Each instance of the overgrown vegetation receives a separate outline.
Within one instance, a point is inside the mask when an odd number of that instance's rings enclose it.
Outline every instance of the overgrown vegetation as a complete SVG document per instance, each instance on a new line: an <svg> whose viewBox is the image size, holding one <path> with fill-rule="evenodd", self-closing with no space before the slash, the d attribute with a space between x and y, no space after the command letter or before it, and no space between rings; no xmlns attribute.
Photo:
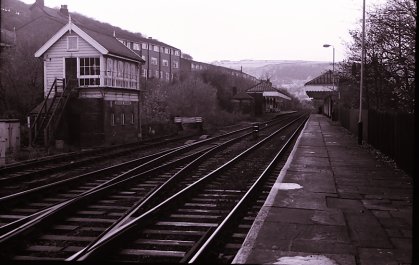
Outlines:
<svg viewBox="0 0 419 265"><path fill-rule="evenodd" d="M41 62L39 62L38 58L34 58L32 51L33 50L32 43L28 42L22 42L14 48L6 53L1 53L0 76L1 74L0 85L0 118L16 118L24 121L28 112L43 100L43 66Z"/></svg>
<svg viewBox="0 0 419 265"><path fill-rule="evenodd" d="M416 4L414 0L389 0L386 4L367 13L366 18L365 45L365 62L364 73L363 100L365 107L383 111L393 111L414 113L415 101L415 59L416 37L416 21L417 15ZM359 89L362 34L361 28L350 31L353 41L349 46L349 58L341 64L340 83L341 99L343 106L357 108L359 104Z"/></svg>
<svg viewBox="0 0 419 265"><path fill-rule="evenodd" d="M171 83L161 82L155 79L143 80L142 85L143 90L141 99L143 103L141 111L143 119L143 124L148 124L153 125L173 122L174 116L185 116L189 117L200 116L204 118L205 124L212 126L219 126L233 123L233 122L249 118L248 116L240 114L233 114L232 111L231 99L233 95L233 88L240 85L239 89L246 90L249 81L242 78L233 78L226 74L212 70L207 70L182 76L181 80Z"/></svg>

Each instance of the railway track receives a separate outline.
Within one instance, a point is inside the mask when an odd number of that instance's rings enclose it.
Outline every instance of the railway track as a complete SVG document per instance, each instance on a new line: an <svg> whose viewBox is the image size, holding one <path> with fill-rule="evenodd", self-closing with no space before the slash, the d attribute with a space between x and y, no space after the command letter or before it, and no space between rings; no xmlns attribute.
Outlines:
<svg viewBox="0 0 419 265"><path fill-rule="evenodd" d="M238 250L245 237L252 221L264 200L256 197L262 193L266 196L279 172L278 163L286 148L290 144L297 132L305 122L307 117L304 117L304 121L292 123L294 128L288 128L288 140L276 134L284 131L284 127L261 142L256 144L209 174L171 197L152 209L118 225L104 234L92 244L67 260L90 260L128 262L220 262L226 257L233 258L232 249ZM261 167L248 166L256 162ZM135 209L130 216L135 216ZM280 144L279 153L278 148L275 144ZM231 232L235 229L242 232ZM265 192L261 192L265 186ZM248 223L239 223L244 221Z"/></svg>
<svg viewBox="0 0 419 265"><path fill-rule="evenodd" d="M2 197L40 186L85 173L127 161L133 160L138 157L149 155L164 150L169 150L184 145L185 141L192 142L199 140L197 136L191 135L186 136L177 136L173 137L167 136L149 140L144 142L127 144L116 146L106 147L59 155L14 164L4 167L0 167L0 184L2 188L0 191L0 197ZM250 126L240 125L233 125L229 131L235 131L246 128L250 130ZM215 135L221 134L216 132ZM290 114L282 114L286 116Z"/></svg>
<svg viewBox="0 0 419 265"><path fill-rule="evenodd" d="M128 161L140 156L145 156L163 150L168 150L182 145L186 139L192 139L193 136L184 136L182 137L169 137L141 143L135 143L116 146L71 153L27 162L6 167L0 169L0 184L2 188L0 192L0 196L4 196L15 193L38 186L43 185L66 178L75 174L79 174L109 166L117 161Z"/></svg>
<svg viewBox="0 0 419 265"><path fill-rule="evenodd" d="M88 242L93 240L100 233L104 231L126 212L137 201L148 197L148 194L153 194L154 189L161 191L158 187L168 179L177 171L183 167L179 162L186 163L206 152L209 153L216 148L210 146L194 152L194 154L187 155L182 158L176 158L175 161L167 162L165 167L172 167L171 171L167 171L157 174L159 166L142 173L138 170L134 172L134 176L126 176L109 182L101 189L94 185L96 191L84 192L84 196L79 196L70 194L64 197L76 196L76 198L68 200L60 201L43 212L38 210L31 218L27 218L24 222L31 221L18 229L12 233L2 237L2 244L4 247L4 242L15 242L14 246L19 244L19 237L27 238L28 233L39 240L31 243L32 245L26 248L24 252L46 253L50 252L54 254L52 258L64 259L69 254L79 249ZM175 185L179 189L193 182L194 177L188 179L184 179ZM34 226L41 227L41 232L46 226L54 231L53 233L37 232L27 232L35 230ZM72 242L66 247L54 245L58 242ZM28 256L16 256L21 258L36 259L36 255L30 255ZM144 181L137 182L134 186L132 180L142 178ZM81 203L88 203L84 210L79 208ZM61 219L65 224L61 224L56 218ZM197 168L196 175L203 169ZM221 146L221 143L216 143L212 146ZM221 157L226 157L227 153L222 153ZM11 228L19 227L20 222ZM48 254L47 257L41 257L41 259L51 258ZM107 218L99 218L105 214ZM54 219L52 227L51 224L51 219ZM118 186L118 190L111 190ZM152 205L151 201L148 201L148 205ZM75 222L77 225L67 223ZM215 156L214 160L220 159ZM232 143L237 140L233 138ZM71 212L70 217L67 211ZM58 253L59 257L54 256ZM208 169L208 165L204 166ZM84 236L80 236L81 232ZM246 137L245 134L241 137ZM56 251L59 249L63 251Z"/></svg>
<svg viewBox="0 0 419 265"><path fill-rule="evenodd" d="M8 231L5 225L17 222L21 223L23 218L27 218L43 209L47 208L99 187L140 172L144 171L175 158L181 154L186 155L191 152L196 152L196 148L205 148L205 144L210 144L219 138L209 139L175 148L170 149L105 168L84 174L72 176L68 178L27 190L9 195L0 198L0 221L3 226L0 228L0 232ZM230 137L245 130L237 130L219 137L221 138Z"/></svg>

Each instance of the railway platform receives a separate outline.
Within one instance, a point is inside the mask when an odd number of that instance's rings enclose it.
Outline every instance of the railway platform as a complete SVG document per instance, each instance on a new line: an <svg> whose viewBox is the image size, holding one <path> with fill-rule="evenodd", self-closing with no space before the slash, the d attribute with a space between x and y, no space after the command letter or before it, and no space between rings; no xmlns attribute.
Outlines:
<svg viewBox="0 0 419 265"><path fill-rule="evenodd" d="M412 264L412 223L413 189L412 178L376 158L374 154L357 144L357 139L339 125L318 114L314 114L310 117L293 150L255 221L242 247L232 263L282 264L323 265Z"/></svg>

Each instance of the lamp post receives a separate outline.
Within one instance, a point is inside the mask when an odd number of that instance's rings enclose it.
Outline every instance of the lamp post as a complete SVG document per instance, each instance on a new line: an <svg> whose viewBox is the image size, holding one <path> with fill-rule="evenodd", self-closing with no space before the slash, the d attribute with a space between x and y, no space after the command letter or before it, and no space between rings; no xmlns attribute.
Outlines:
<svg viewBox="0 0 419 265"><path fill-rule="evenodd" d="M332 47L333 49L333 56L332 71L332 86L334 92L335 90L334 74L335 70L334 72L335 56L335 47L332 45L328 44L324 44L323 47L328 48L328 47Z"/></svg>
<svg viewBox="0 0 419 265"><path fill-rule="evenodd" d="M358 131L358 145L362 145L363 132L362 115L362 103L363 83L364 62L365 52L365 0L363 0L363 12L362 27L362 31L361 60L361 67L360 72L361 70L360 77L360 95L359 110Z"/></svg>
<svg viewBox="0 0 419 265"><path fill-rule="evenodd" d="M334 93L335 89L335 71L334 67L335 63L335 47L332 45L328 44L324 44L323 47L328 48L328 47L332 47L333 49L333 53L332 70L332 90ZM333 105L332 100L332 95L331 97L329 107L329 114L333 121L332 109ZM340 98L340 95L337 97Z"/></svg>

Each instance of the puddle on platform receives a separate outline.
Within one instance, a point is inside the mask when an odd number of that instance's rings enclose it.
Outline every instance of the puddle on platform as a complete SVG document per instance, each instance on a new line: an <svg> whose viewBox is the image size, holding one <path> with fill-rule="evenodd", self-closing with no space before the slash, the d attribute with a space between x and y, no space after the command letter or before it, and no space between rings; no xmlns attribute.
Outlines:
<svg viewBox="0 0 419 265"><path fill-rule="evenodd" d="M282 257L280 258L275 262L271 264L284 265L339 265L333 260L328 258L328 257L320 255L310 255L305 257L301 256L287 257Z"/></svg>
<svg viewBox="0 0 419 265"><path fill-rule="evenodd" d="M279 190L291 190L304 188L302 186L296 183L277 183L274 185L274 189L275 188Z"/></svg>

